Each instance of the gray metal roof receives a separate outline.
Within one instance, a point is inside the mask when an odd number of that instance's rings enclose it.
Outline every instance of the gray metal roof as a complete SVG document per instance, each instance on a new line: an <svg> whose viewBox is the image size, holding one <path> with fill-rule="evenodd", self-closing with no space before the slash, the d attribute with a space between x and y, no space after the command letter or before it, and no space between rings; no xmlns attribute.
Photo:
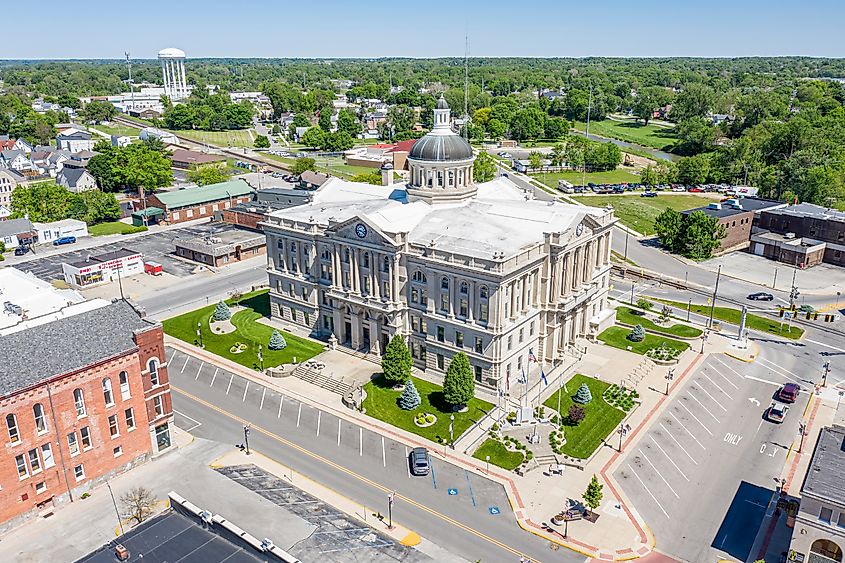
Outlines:
<svg viewBox="0 0 845 563"><path fill-rule="evenodd" d="M71 372L132 350L136 347L133 337L134 332L151 327L153 323L142 319L136 311L125 301L118 301L102 307L0 337L0 398L55 376Z"/></svg>
<svg viewBox="0 0 845 563"><path fill-rule="evenodd" d="M18 218L16 219L9 219L4 221L0 221L0 237L10 236L19 234L33 232L33 227L31 221L25 218Z"/></svg>
<svg viewBox="0 0 845 563"><path fill-rule="evenodd" d="M803 217L810 217L820 219L828 220L845 221L845 212L808 203L802 203L790 206L770 211L770 212L783 215Z"/></svg>
<svg viewBox="0 0 845 563"><path fill-rule="evenodd" d="M845 429L838 427L823 427L821 431L801 490L802 495L806 493L840 504L845 504L845 461Z"/></svg>
<svg viewBox="0 0 845 563"><path fill-rule="evenodd" d="M468 142L462 137L456 134L435 134L429 133L417 141L412 147L408 156L413 159L428 161L458 161L470 159L473 155L472 149Z"/></svg>

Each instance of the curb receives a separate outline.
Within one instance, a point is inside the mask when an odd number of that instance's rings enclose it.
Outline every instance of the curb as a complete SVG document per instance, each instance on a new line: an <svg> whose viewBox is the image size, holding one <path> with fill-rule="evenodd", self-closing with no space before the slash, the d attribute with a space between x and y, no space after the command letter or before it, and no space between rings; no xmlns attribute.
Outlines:
<svg viewBox="0 0 845 563"><path fill-rule="evenodd" d="M755 350L747 357L739 356L728 351L722 352L727 356L740 361L747 363L753 363L756 359L759 354L759 346L754 342L750 342Z"/></svg>

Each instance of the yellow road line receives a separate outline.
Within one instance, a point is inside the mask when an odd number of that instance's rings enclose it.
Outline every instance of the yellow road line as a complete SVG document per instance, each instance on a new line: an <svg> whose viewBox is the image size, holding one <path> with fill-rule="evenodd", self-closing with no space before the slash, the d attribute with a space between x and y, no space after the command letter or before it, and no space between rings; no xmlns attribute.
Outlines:
<svg viewBox="0 0 845 563"><path fill-rule="evenodd" d="M310 451L270 431L191 394L176 387L171 382L171 390L185 396L198 403L244 425L249 425L251 429L258 431L282 444L287 446L375 488L387 493L393 493L393 489L382 485L368 478L358 474L332 461ZM426 512L503 549L517 556L525 556L527 555L514 548L437 511L397 492L396 497Z"/></svg>

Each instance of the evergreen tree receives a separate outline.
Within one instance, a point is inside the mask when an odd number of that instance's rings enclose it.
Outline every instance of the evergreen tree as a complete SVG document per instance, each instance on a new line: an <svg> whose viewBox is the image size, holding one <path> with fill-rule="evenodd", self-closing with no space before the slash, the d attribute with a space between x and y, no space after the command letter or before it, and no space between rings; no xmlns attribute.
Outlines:
<svg viewBox="0 0 845 563"><path fill-rule="evenodd" d="M401 395L398 402L399 406L404 410L412 410L417 408L421 403L421 399L412 379L409 378Z"/></svg>
<svg viewBox="0 0 845 563"><path fill-rule="evenodd" d="M645 337L645 332L642 326L638 324L631 331L627 336L627 339L633 342L642 342Z"/></svg>
<svg viewBox="0 0 845 563"><path fill-rule="evenodd" d="M586 383L582 383L578 389L573 399L574 402L582 404L586 404L592 401L592 397L591 392L589 388Z"/></svg>
<svg viewBox="0 0 845 563"><path fill-rule="evenodd" d="M603 495L603 486L594 474L582 498L590 509L590 513L600 505Z"/></svg>
<svg viewBox="0 0 845 563"><path fill-rule="evenodd" d="M474 380L471 367L468 358L463 352L459 352L452 359L445 375L443 386L443 392L446 402L452 405L466 405L474 396Z"/></svg>
<svg viewBox="0 0 845 563"><path fill-rule="evenodd" d="M287 344L283 336L278 330L274 330L271 335L268 345L268 348L272 350L280 350L285 348Z"/></svg>
<svg viewBox="0 0 845 563"><path fill-rule="evenodd" d="M228 306L224 301L220 301L216 306L215 310L211 318L216 321L222 321L227 320L231 318L231 312Z"/></svg>
<svg viewBox="0 0 845 563"><path fill-rule="evenodd" d="M383 375L386 381L391 384L401 384L409 380L410 378L413 361L404 339L401 335L395 334L388 344L381 361Z"/></svg>

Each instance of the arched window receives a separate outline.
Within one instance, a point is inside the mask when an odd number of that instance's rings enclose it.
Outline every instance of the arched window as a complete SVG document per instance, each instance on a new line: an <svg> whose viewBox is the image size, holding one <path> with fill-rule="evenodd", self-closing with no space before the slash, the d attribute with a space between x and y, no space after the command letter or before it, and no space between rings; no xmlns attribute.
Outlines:
<svg viewBox="0 0 845 563"><path fill-rule="evenodd" d="M110 378L104 378L102 381L102 385L104 400L106 405L110 405L114 404L114 399L111 381L110 382Z"/></svg>
<svg viewBox="0 0 845 563"><path fill-rule="evenodd" d="M86 410L84 400L83 393L81 389L78 388L73 391L74 405L76 409L78 417L82 417L86 415Z"/></svg>
<svg viewBox="0 0 845 563"><path fill-rule="evenodd" d="M128 375L126 371L121 371L119 375L119 383L122 399L122 400L126 400L131 397L129 384L128 379Z"/></svg>
<svg viewBox="0 0 845 563"><path fill-rule="evenodd" d="M464 295L468 295L468 283L464 281L462 281L460 285L460 293Z"/></svg>
<svg viewBox="0 0 845 563"><path fill-rule="evenodd" d="M834 542L828 539L819 539L812 544L810 551L841 563L843 554L841 548Z"/></svg>
<svg viewBox="0 0 845 563"><path fill-rule="evenodd" d="M19 432L15 415L13 414L7 414L6 417L6 423L9 436L11 443L17 443L20 439Z"/></svg>
<svg viewBox="0 0 845 563"><path fill-rule="evenodd" d="M42 403L36 403L33 407L33 413L36 429L39 434L47 431L47 423Z"/></svg>
<svg viewBox="0 0 845 563"><path fill-rule="evenodd" d="M449 288L449 282L448 278L444 276L441 280L441 289L444 290L448 290Z"/></svg>
<svg viewBox="0 0 845 563"><path fill-rule="evenodd" d="M413 273L412 277L412 281L416 283L420 283L422 284L427 283L427 279L425 275L422 271L417 270Z"/></svg>
<svg viewBox="0 0 845 563"><path fill-rule="evenodd" d="M149 360L148 365L150 376L151 385L155 387L155 386L159 385L158 362L155 358Z"/></svg>
<svg viewBox="0 0 845 563"><path fill-rule="evenodd" d="M388 273L390 272L390 259L389 257L385 257L383 261L383 272Z"/></svg>
<svg viewBox="0 0 845 563"><path fill-rule="evenodd" d="M482 299L488 299L488 288L485 286L481 286L479 289L479 297Z"/></svg>

